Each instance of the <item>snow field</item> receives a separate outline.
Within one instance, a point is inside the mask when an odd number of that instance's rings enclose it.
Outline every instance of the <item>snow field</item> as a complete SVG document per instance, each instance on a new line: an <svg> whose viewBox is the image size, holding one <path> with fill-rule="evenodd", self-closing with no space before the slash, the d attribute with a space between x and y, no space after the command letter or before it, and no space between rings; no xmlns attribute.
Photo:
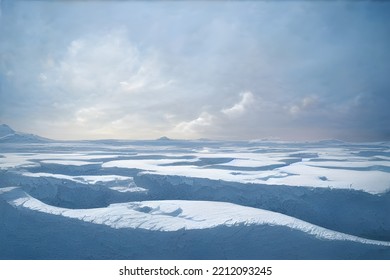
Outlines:
<svg viewBox="0 0 390 280"><path fill-rule="evenodd" d="M0 144L0 206L3 227L0 231L0 258L86 258L201 258L245 258L308 259L327 258L390 258L389 244L390 240L390 200L389 147L384 143L349 144L345 143L287 143L257 142L253 143L200 141L176 141L114 142L106 141L85 143ZM92 233L95 227L99 227L100 245L80 237L79 233ZM120 250L129 237L141 246L128 245L124 251ZM92 252L90 256L74 247L76 242ZM10 246L21 246L23 252L13 253ZM44 236L44 244L37 242L38 236ZM121 235L114 243L109 236ZM65 242L69 246L62 247L54 242ZM22 227L27 233L14 233ZM161 245L162 240L173 247ZM47 251L54 246L58 252ZM204 246L213 241L215 246ZM225 237L217 240L215 234ZM59 226L60 222L70 227Z"/></svg>

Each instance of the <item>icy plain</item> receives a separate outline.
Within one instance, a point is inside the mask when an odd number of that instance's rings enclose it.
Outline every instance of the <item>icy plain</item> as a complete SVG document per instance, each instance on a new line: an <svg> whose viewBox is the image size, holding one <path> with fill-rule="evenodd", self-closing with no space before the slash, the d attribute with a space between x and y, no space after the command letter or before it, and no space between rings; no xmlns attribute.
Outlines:
<svg viewBox="0 0 390 280"><path fill-rule="evenodd" d="M159 140L141 141L124 141L114 140L67 142L21 135L13 142L9 134L0 139L0 259L390 259L390 143L347 143L339 141L308 142L304 143L259 141L245 142Z"/></svg>

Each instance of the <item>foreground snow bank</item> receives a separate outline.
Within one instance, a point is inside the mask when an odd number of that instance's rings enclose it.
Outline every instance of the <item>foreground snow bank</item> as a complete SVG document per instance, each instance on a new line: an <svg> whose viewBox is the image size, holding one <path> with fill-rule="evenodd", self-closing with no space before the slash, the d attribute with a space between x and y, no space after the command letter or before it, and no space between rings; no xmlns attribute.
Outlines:
<svg viewBox="0 0 390 280"><path fill-rule="evenodd" d="M0 189L0 203L1 217L7 228L16 228L27 230L27 232L16 232L15 236L9 236L0 229L1 247L6 252L10 251L9 244L15 244L23 236L24 249L21 255L28 253L40 254L47 247L57 247L56 241L66 236L65 242L73 245L88 246L80 242L80 235L71 232L76 224L82 232L90 232L99 227L98 235L103 247L116 243L116 247L111 247L106 253L113 254L118 258L130 258L136 255L146 258L175 258L184 253L188 258L243 258L355 258L383 255L390 258L390 243L366 239L333 231L281 214L269 211L220 202L192 201L150 201L113 204L106 208L84 209L67 209L48 205L26 194L21 188L11 187ZM68 247L61 247L58 252L52 252L53 258L71 255L75 258L85 258L85 254L70 252ZM146 255L142 245L146 241L156 247ZM263 251L244 251L250 244L258 248L267 248L265 256ZM99 253L92 258L112 258L114 255L103 255ZM165 241L172 246L163 256L161 250L166 250ZM40 240L34 240L39 237L45 239L44 246L37 246ZM272 243L276 246L283 244L283 248L275 247L275 252L269 247ZM187 242L176 244L171 242L176 238L180 242L183 238ZM199 246L208 252L200 255ZM117 239L116 230L120 232L121 239ZM39 228L41 224L46 224L43 231ZM226 239L215 240L218 235ZM128 242L133 244L128 252ZM26 244L26 239L33 243ZM14 252L14 258L19 254ZM57 235L59 228L61 233ZM347 252L342 250L348 248Z"/></svg>
<svg viewBox="0 0 390 280"><path fill-rule="evenodd" d="M381 242L357 237L329 230L279 213L222 202L174 200L175 201L148 201L113 204L108 207L91 209L68 209L56 207L45 204L29 195L19 188L12 187L0 189L0 196L4 198L7 203L14 207L77 219L93 223L106 225L115 228L127 228L166 231L176 231L181 229L188 230L212 228L223 225L227 226L270 225L283 226L310 234L320 239L337 240L343 240L383 246L390 246L390 242Z"/></svg>

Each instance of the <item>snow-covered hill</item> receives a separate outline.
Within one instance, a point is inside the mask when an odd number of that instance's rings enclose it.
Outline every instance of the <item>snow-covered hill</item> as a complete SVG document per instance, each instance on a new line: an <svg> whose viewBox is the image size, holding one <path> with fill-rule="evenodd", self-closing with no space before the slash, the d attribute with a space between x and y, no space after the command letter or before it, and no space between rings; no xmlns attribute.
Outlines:
<svg viewBox="0 0 390 280"><path fill-rule="evenodd" d="M15 134L15 131L8 126L9 125L4 124L0 124L0 138L5 136Z"/></svg>
<svg viewBox="0 0 390 280"><path fill-rule="evenodd" d="M32 134L23 133L14 131L14 130L7 125L5 124L1 124L0 127L0 143L34 143L47 142L51 140L49 139Z"/></svg>

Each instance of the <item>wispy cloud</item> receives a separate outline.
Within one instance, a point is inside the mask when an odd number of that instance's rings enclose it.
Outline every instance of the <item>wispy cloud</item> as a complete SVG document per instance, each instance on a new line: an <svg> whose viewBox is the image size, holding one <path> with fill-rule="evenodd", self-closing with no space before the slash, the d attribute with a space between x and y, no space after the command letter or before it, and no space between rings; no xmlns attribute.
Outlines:
<svg viewBox="0 0 390 280"><path fill-rule="evenodd" d="M299 102L292 105L288 107L288 111L289 111L291 115L295 116L302 113L310 111L314 109L318 108L319 102L318 97L314 95L310 95L312 96L307 96L301 99Z"/></svg>
<svg viewBox="0 0 390 280"><path fill-rule="evenodd" d="M229 117L235 117L243 114L252 103L253 105L254 100L254 96L251 92L247 91L248 92L243 92L240 94L241 100L237 103L232 106L232 107L224 109L221 112L228 116Z"/></svg>
<svg viewBox="0 0 390 280"><path fill-rule="evenodd" d="M215 120L215 116L211 115L211 114L206 112L202 112L197 118L189 121L185 121L181 122L175 126L172 132L175 135L182 136L180 137L186 136L186 138L195 138L201 136L205 129L209 128L213 126L213 121Z"/></svg>

